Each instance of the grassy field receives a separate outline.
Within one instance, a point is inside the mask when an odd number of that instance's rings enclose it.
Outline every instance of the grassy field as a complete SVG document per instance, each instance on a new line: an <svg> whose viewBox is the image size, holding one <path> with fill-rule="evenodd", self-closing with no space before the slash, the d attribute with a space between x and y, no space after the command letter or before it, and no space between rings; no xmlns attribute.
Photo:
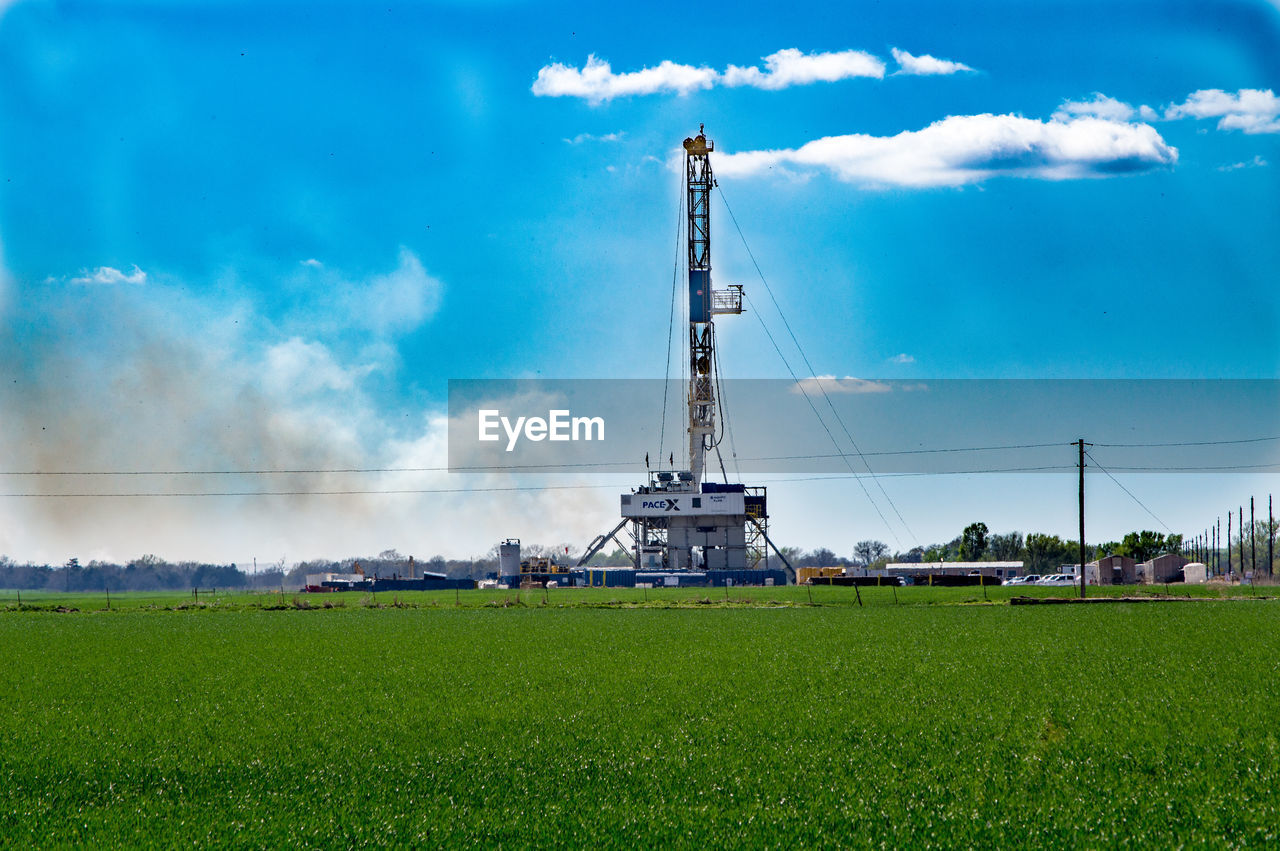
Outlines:
<svg viewBox="0 0 1280 851"><path fill-rule="evenodd" d="M193 591L67 593L0 590L0 611L49 611L72 608L81 613L110 611L163 610L230 610L300 608L405 607L409 608L476 607L681 607L802 606L858 607L897 606L994 603L1003 604L1013 597L1077 597L1078 588L1036 586L935 588L920 586L897 588L883 587L847 588L827 586L790 586L782 587L690 588L573 588L522 590L497 589L464 591L356 592L308 594L293 590L255 591L212 589ZM1147 596L1206 597L1217 599L1280 596L1280 586L1179 585L1088 587L1089 596Z"/></svg>
<svg viewBox="0 0 1280 851"><path fill-rule="evenodd" d="M12 846L70 844L549 844L613 846L800 845L974 846L1274 845L1280 835L1280 760L1276 698L1280 691L1280 602L1258 601L1064 607L975 606L974 589L898 589L863 589L864 609L847 589L813 589L775 589L731 589L729 604L703 589L658 591L659 600L616 589L530 595L517 606L510 591L412 596L408 606L376 608L354 597L332 610L267 609L262 599L237 594L198 612L171 608L191 595L120 599L125 611L99 612L100 599L82 601L77 614L15 610L0 614L0 838Z"/></svg>

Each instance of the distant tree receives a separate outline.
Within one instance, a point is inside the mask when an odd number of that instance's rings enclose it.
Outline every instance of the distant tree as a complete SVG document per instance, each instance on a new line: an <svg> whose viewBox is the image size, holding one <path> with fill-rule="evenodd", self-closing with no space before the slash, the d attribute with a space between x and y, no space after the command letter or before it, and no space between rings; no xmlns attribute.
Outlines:
<svg viewBox="0 0 1280 851"><path fill-rule="evenodd" d="M978 561L986 551L988 528L985 523L975 522L964 528L961 538L961 561Z"/></svg>
<svg viewBox="0 0 1280 851"><path fill-rule="evenodd" d="M923 549L921 556L921 560L925 562L934 562L945 561L947 556L947 546L944 544L933 544Z"/></svg>
<svg viewBox="0 0 1280 851"><path fill-rule="evenodd" d="M888 555L890 549L885 543L878 540L864 540L856 543L853 552L853 559L855 563L864 566L868 566Z"/></svg>
<svg viewBox="0 0 1280 851"><path fill-rule="evenodd" d="M987 541L987 553L994 561L1012 561L1019 560L1023 554L1024 544L1023 535L1019 532L1015 531L1005 534L996 534L990 535Z"/></svg>
<svg viewBox="0 0 1280 851"><path fill-rule="evenodd" d="M1062 540L1059 536L1037 533L1028 533L1025 540L1027 573L1052 573L1071 557L1070 543Z"/></svg>
<svg viewBox="0 0 1280 851"><path fill-rule="evenodd" d="M922 560L926 562L945 561L954 561L960 559L962 538L958 537L949 542L940 544L933 544L923 549Z"/></svg>
<svg viewBox="0 0 1280 851"><path fill-rule="evenodd" d="M831 549L820 547L812 551L801 556L797 562L792 562L797 566L815 567L832 566L838 565L841 561Z"/></svg>
<svg viewBox="0 0 1280 851"><path fill-rule="evenodd" d="M1167 551L1167 541L1164 534L1148 530L1126 534L1119 546L1115 549L1114 554L1133 558L1139 562L1144 562ZM1181 547L1181 536L1177 536L1177 548Z"/></svg>
<svg viewBox="0 0 1280 851"><path fill-rule="evenodd" d="M627 551L617 546L612 552L606 554L602 551L593 556L589 564L595 566L629 566L634 563L631 554Z"/></svg>
<svg viewBox="0 0 1280 851"><path fill-rule="evenodd" d="M1105 543L1097 544L1094 548L1095 553L1097 558L1104 558L1113 555L1120 555L1117 551L1120 547L1120 542L1107 542Z"/></svg>
<svg viewBox="0 0 1280 851"><path fill-rule="evenodd" d="M924 552L924 548L917 546L905 552L895 553L893 557L894 561L905 563L919 563L923 560Z"/></svg>

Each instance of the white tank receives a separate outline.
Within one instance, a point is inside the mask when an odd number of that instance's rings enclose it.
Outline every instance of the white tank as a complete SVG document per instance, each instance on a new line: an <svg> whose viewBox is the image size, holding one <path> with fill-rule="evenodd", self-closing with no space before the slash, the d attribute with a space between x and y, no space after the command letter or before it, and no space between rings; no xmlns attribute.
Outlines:
<svg viewBox="0 0 1280 851"><path fill-rule="evenodd" d="M499 576L518 576L520 572L520 539L508 539L499 545Z"/></svg>

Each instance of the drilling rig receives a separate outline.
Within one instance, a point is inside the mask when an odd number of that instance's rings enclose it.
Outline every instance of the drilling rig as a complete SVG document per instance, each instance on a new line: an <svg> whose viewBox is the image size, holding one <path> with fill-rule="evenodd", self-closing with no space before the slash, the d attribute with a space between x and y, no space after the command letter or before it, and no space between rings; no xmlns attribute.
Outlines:
<svg viewBox="0 0 1280 851"><path fill-rule="evenodd" d="M632 551L635 568L642 571L742 571L768 567L766 547L777 549L768 538L766 487L706 480L708 454L718 450L717 413L724 419L717 393L720 375L717 357L714 316L743 313L743 286L734 284L723 290L713 289L711 257L711 190L716 186L709 156L715 149L700 125L698 136L684 139L688 286L688 468L650 470L648 483L621 497L621 520L611 532L595 538L579 562L583 565L611 540ZM623 545L617 534L630 525L631 547ZM790 574L790 565L778 554Z"/></svg>

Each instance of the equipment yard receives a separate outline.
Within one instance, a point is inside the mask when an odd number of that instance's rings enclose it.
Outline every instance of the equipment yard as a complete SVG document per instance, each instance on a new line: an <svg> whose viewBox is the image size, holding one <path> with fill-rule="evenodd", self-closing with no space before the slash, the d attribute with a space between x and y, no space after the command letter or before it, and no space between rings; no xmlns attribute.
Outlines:
<svg viewBox="0 0 1280 851"><path fill-rule="evenodd" d="M331 611L257 611L243 605L252 595L208 595L206 611L129 610L97 613L101 600L78 599L76 615L8 609L0 618L6 688L0 695L0 831L13 845L245 843L257 845L480 844L629 846L786 843L986 847L1149 844L1174 835L1187 844L1261 845L1277 839L1280 750L1269 719L1278 685L1280 610L1273 601L1226 600L1193 606L1014 607L984 604L978 588L862 588L859 609L852 588L733 588L729 608L702 589L422 592L398 601L381 593L373 610L351 594L325 595Z"/></svg>

